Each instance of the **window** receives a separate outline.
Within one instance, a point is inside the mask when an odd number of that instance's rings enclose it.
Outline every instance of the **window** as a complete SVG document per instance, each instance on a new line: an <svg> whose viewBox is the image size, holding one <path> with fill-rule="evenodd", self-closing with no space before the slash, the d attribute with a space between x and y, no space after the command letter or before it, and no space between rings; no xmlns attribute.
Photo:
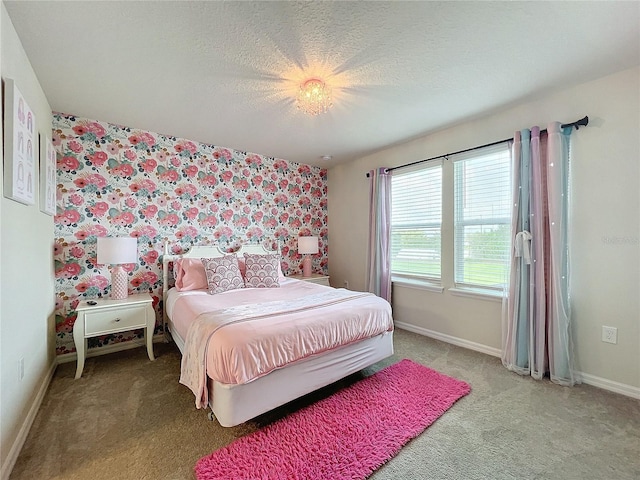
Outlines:
<svg viewBox="0 0 640 480"><path fill-rule="evenodd" d="M464 287L502 290L505 284L510 255L511 191L511 159L509 142L455 156L454 164L454 278L456 286Z"/></svg>
<svg viewBox="0 0 640 480"><path fill-rule="evenodd" d="M393 277L420 278L439 282L441 277L441 234L442 212L442 162L437 165L406 173L394 173L392 177L391 235L391 268Z"/></svg>

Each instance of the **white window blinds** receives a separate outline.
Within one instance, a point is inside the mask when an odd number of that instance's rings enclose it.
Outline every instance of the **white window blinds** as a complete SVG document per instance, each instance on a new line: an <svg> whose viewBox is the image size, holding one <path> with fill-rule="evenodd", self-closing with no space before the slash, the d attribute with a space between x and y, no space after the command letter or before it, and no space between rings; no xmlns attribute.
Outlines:
<svg viewBox="0 0 640 480"><path fill-rule="evenodd" d="M441 276L441 234L442 212L442 161L424 168L408 172L393 173L392 183L391 248L391 269L394 277L420 277L439 281Z"/></svg>
<svg viewBox="0 0 640 480"><path fill-rule="evenodd" d="M510 142L454 156L454 274L456 286L502 290L507 280L506 276L509 262L511 203L511 165Z"/></svg>

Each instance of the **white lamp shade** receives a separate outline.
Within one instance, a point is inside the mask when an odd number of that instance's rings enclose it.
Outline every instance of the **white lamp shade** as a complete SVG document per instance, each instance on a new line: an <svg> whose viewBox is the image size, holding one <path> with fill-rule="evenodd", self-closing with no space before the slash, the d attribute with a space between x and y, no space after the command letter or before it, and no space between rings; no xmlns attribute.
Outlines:
<svg viewBox="0 0 640 480"><path fill-rule="evenodd" d="M134 263L138 263L137 239L132 237L99 237L97 240L97 264L116 265Z"/></svg>
<svg viewBox="0 0 640 480"><path fill-rule="evenodd" d="M318 237L310 236L305 236L301 237L298 237L298 254L317 254L319 250L318 241Z"/></svg>

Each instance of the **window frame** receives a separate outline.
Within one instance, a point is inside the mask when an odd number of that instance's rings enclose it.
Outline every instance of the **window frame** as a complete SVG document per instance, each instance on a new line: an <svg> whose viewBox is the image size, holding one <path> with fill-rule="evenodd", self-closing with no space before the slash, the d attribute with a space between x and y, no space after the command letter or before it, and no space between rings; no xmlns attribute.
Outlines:
<svg viewBox="0 0 640 480"><path fill-rule="evenodd" d="M415 288L421 288L436 291L443 291L441 287L443 266L442 261L442 241L443 219L443 189L444 171L442 158L436 161L432 161L425 165L421 165L395 174L398 177L436 169L439 169L439 195L440 199L439 218L439 222L422 222L418 224L414 223L397 228L419 228L423 229L438 228L439 232L440 242L438 248L437 256L439 260L439 276L427 274L413 273L405 273L394 271L393 264L393 255L391 255L390 262L390 269L392 278L392 282ZM393 244L393 236L394 230L392 214L390 225L390 250ZM394 174L392 173L391 199L392 205L391 210L393 213L393 199L394 195L393 180Z"/></svg>
<svg viewBox="0 0 640 480"><path fill-rule="evenodd" d="M508 154L508 182L507 189L511 198L513 180L512 175L511 149L512 141L506 141L499 144L493 145L451 157L453 164L453 229L453 285L452 292L462 294L467 291L480 296L485 295L493 297L501 297L508 283L508 273L510 266L509 256L511 247L510 234L506 253L506 258L504 266L505 272L504 280L501 286L492 286L458 280L459 265L465 265L465 250L464 243L460 248L459 243L460 238L464 239L464 227L475 226L481 227L487 225L505 225L510 231L512 218L512 208L508 208L508 215L483 218L465 218L464 213L466 198L465 191L466 185L463 173L455 165L494 153L502 152Z"/></svg>

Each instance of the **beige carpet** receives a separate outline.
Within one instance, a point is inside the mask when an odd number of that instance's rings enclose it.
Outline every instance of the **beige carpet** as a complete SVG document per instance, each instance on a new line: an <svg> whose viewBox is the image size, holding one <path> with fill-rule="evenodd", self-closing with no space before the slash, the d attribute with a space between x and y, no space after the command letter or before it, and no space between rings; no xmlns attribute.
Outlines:
<svg viewBox="0 0 640 480"><path fill-rule="evenodd" d="M587 386L580 386L570 389L517 376L502 367L498 359L398 329L395 336L396 355L368 370L366 374L407 357L471 384L473 391L371 477L376 480L399 479L555 479L561 480L586 479L640 479L640 401ZM234 428L224 428L208 420L205 412L195 410L192 393L179 383L179 353L173 344L155 344L157 361L149 362L144 348L88 359L81 380L74 381L75 363L59 366L11 476L11 480L74 479L193 479L192 468L199 458L295 408L331 392L330 388L260 419ZM341 384L357 380L357 374Z"/></svg>

